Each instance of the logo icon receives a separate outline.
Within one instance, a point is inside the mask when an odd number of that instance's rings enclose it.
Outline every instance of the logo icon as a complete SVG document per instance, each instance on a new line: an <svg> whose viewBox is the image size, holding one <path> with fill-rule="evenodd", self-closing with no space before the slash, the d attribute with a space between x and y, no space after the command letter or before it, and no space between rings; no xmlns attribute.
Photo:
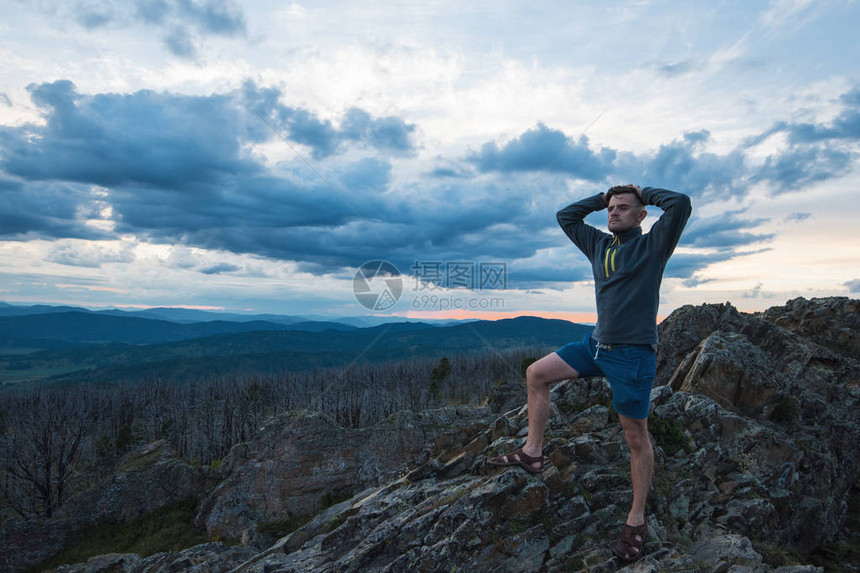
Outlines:
<svg viewBox="0 0 860 573"><path fill-rule="evenodd" d="M400 298L403 288L402 280L399 270L392 264L386 261L375 260L364 263L356 272L353 282L353 291L357 301L367 309L375 311L384 311L395 305Z"/></svg>

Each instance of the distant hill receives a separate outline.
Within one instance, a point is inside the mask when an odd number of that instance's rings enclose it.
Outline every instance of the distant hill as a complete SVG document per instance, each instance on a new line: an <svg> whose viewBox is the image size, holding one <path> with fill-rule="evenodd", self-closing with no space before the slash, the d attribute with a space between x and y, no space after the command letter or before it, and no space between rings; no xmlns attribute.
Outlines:
<svg viewBox="0 0 860 573"><path fill-rule="evenodd" d="M432 357L533 346L555 347L580 338L593 328L564 321L527 317L491 321L478 321L448 326L434 326L419 322L393 323L368 328L330 329L320 332L322 326L313 322L304 330L286 330L270 323L200 323L187 325L140 319L99 316L82 318L79 314L69 313L62 328L46 318L42 328L58 327L50 336L74 338L79 343L86 335L75 331L75 326L91 328L90 337L114 335L115 341L85 347L45 350L24 355L0 356L0 383L29 382L44 380L58 383L135 381L151 376L177 382L208 376L298 371L316 368L344 366L357 361L377 362L415 357ZM36 316L25 322L18 317L2 319L17 329L17 335L35 337L51 331L38 331ZM193 336L206 330L220 328L225 331L206 336ZM163 342L145 343L169 335L177 338ZM238 330L250 326L267 326L251 332Z"/></svg>
<svg viewBox="0 0 860 573"><path fill-rule="evenodd" d="M164 320L73 311L44 313L20 316L10 316L0 317L0 346L55 346L62 341L74 345L110 342L120 342L132 344L149 344L205 337L217 334L273 330L283 330L294 326L263 321L238 322L228 321L218 321L187 323L177 323ZM321 329L305 324L305 328ZM343 325L337 325L343 329L351 328Z"/></svg>
<svg viewBox="0 0 860 573"><path fill-rule="evenodd" d="M139 310L110 309L104 310L94 310L82 307L48 305L44 304L28 305L13 305L0 301L0 317L75 312L99 315L153 319L186 324L200 322L226 321L233 322L246 322L261 321L284 325L293 325L293 329L306 330L318 328L310 324L326 323L339 330L341 325L358 328L364 328L394 322L410 322L407 318L391 316L363 316L331 317L319 315L287 315L266 313L262 314L247 314L174 307L157 307ZM428 319L423 322L439 325L453 324L467 322L460 320L448 320ZM304 326L298 327L294 326L300 324Z"/></svg>

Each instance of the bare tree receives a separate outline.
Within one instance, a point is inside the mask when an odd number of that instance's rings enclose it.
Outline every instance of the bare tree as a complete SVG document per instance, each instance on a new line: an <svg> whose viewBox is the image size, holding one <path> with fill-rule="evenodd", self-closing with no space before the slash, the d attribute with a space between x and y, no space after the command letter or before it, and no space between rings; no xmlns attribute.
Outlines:
<svg viewBox="0 0 860 573"><path fill-rule="evenodd" d="M2 460L4 471L3 496L10 507L23 517L41 516L49 517L66 502L77 474L76 465L83 441L95 420L95 415L88 408L82 394L59 391L35 391L18 401L14 421L8 421L2 444Z"/></svg>

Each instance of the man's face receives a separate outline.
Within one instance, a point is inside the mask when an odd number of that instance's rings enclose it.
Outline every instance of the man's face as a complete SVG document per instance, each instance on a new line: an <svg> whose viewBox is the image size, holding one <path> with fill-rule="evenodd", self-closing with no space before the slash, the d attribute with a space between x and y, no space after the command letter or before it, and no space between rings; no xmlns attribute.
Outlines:
<svg viewBox="0 0 860 573"><path fill-rule="evenodd" d="M611 232L616 233L622 233L640 225L647 213L641 206L634 194L626 193L624 194L614 195L610 198L608 208L608 227Z"/></svg>

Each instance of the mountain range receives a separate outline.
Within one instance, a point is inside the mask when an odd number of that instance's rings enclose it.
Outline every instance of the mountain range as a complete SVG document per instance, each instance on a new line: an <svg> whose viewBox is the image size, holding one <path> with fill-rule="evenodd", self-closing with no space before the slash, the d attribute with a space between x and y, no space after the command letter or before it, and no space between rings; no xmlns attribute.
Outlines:
<svg viewBox="0 0 860 573"><path fill-rule="evenodd" d="M183 309L151 309L147 311L92 311L80 308L47 306L19 307L5 305L0 308L0 388L33 383L131 382L154 377L177 383L201 377L262 374L346 366L360 361L375 362L413 358L433 358L453 354L500 350L524 346L555 347L583 336L593 327L564 321L527 317L500 320L450 323L395 322L363 327L338 321L311 321L296 317L268 315L250 317Z"/></svg>

